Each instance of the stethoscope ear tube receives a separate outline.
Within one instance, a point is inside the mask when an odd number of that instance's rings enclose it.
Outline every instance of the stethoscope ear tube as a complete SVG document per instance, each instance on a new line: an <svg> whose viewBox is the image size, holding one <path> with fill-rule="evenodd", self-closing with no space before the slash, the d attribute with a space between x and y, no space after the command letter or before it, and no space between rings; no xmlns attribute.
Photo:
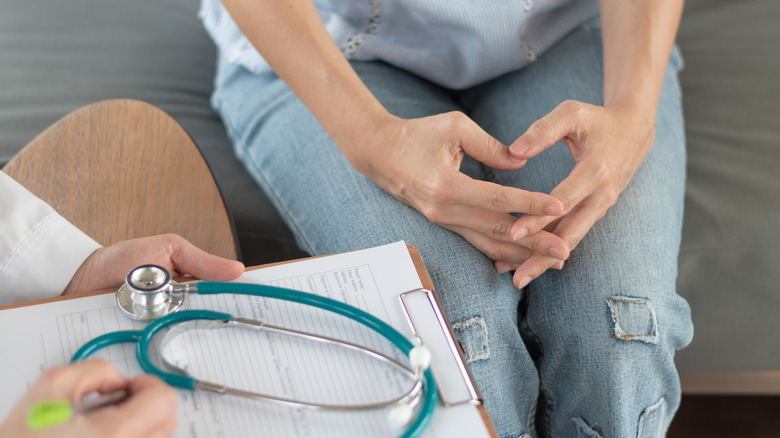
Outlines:
<svg viewBox="0 0 780 438"><path fill-rule="evenodd" d="M308 293L287 289L262 285L239 283L202 282L198 284L197 290L199 295L214 294L237 294L261 296L299 303L323 309L352 319L362 324L384 336L400 349L407 356L414 346L410 341L391 326L372 315L348 304L325 297Z"/></svg>
<svg viewBox="0 0 780 438"><path fill-rule="evenodd" d="M206 310L186 310L170 314L151 322L142 333L136 347L136 356L140 365L144 371L157 376L170 385L191 390L195 389L196 379L186 375L172 373L162 370L154 365L150 359L148 353L149 346L154 335L162 329L177 323L194 320L228 320L232 319L232 315L224 313Z"/></svg>
<svg viewBox="0 0 780 438"><path fill-rule="evenodd" d="M72 363L81 361L87 358L96 352L96 351L113 344L122 343L127 343L131 342L136 343L140 340L143 331L118 331L102 335L91 340L80 348L73 356L70 362Z"/></svg>
<svg viewBox="0 0 780 438"><path fill-rule="evenodd" d="M390 325L370 314L350 305L326 297L288 289L262 285L239 283L202 282L197 284L197 292L202 295L231 293L266 297L295 302L323 309L346 317L354 320L377 332L389 340L408 356L414 345L405 337ZM424 387L422 404L420 413L412 424L402 436L404 438L416 437L422 432L429 422L437 401L438 393L430 367L424 371L423 383Z"/></svg>

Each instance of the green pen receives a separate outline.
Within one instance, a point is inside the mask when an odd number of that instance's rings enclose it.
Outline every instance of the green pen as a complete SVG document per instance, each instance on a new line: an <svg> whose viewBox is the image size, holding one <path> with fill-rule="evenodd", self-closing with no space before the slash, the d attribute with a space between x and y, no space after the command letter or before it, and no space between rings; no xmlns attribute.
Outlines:
<svg viewBox="0 0 780 438"><path fill-rule="evenodd" d="M104 394L94 398L72 405L69 400L49 401L45 401L37 403L29 410L27 417L27 425L30 430L35 431L50 427L67 421L77 415L87 413L110 405L114 405L122 402L129 398L130 394L129 390L121 390L115 392Z"/></svg>

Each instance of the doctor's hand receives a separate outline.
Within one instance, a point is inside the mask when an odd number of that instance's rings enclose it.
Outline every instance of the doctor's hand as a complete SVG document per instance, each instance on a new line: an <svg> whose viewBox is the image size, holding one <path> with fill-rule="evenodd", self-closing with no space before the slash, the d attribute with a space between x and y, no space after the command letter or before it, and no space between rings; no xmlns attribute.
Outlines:
<svg viewBox="0 0 780 438"><path fill-rule="evenodd" d="M174 277L189 275L208 281L227 281L235 279L244 272L244 265L240 262L226 259L212 255L196 247L185 239L175 234L167 234L124 241L107 247L99 248L84 261L72 278L63 295L80 292L104 289L121 285L130 270L142 264L157 264L169 270Z"/></svg>
<svg viewBox="0 0 780 438"><path fill-rule="evenodd" d="M0 438L35 437L70 438L113 437L164 438L174 434L178 426L177 411L178 399L174 390L159 379L149 375L142 375L129 380L122 375L108 362L103 359L91 359L83 362L50 369L44 372L17 403L0 427ZM130 397L119 404L102 408L88 413L77 415L68 421L33 432L27 427L27 415L31 408L38 402L68 400L72 403L78 402L83 396L93 392L107 393L124 389L130 391Z"/></svg>
<svg viewBox="0 0 780 438"><path fill-rule="evenodd" d="M550 193L563 203L563 213L558 215L529 214L517 219L510 229L514 239L522 239L546 228L565 242L568 251L573 250L591 228L617 201L619 195L624 190L650 150L654 137L654 111L652 117L642 111L596 106L574 101L565 101L548 114L531 125L527 131L510 146L511 154L518 159L526 160L538 154L559 140L568 147L576 163L571 173ZM521 288L559 261L542 253L537 253L521 264L505 266L506 270L516 269L513 279L516 286Z"/></svg>
<svg viewBox="0 0 780 438"><path fill-rule="evenodd" d="M561 201L552 196L470 178L459 170L466 154L488 166L499 169L512 170L521 168L527 160L510 155L508 148L489 135L463 113L452 112L418 119L402 119L392 116L357 140L352 146L342 147L346 157L354 167L400 201L416 209L432 222L459 234L492 260L521 264L533 254L554 255L559 248L558 256L565 257L565 244L558 236L543 231L530 234L526 238L513 240L510 231L517 218L509 213L527 213L538 216L559 215L562 211Z"/></svg>

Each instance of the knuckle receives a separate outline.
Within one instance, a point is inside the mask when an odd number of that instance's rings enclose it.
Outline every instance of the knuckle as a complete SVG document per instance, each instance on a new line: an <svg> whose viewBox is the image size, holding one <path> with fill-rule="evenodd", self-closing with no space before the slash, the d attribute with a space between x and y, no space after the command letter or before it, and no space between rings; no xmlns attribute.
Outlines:
<svg viewBox="0 0 780 438"><path fill-rule="evenodd" d="M495 242L481 242L478 248L485 256L494 261L504 260L506 259L502 258L506 251L502 249L502 244Z"/></svg>
<svg viewBox="0 0 780 438"><path fill-rule="evenodd" d="M509 204L509 200L505 192L498 190L496 191L492 191L488 196L488 202L492 210L502 212L508 212Z"/></svg>
<svg viewBox="0 0 780 438"><path fill-rule="evenodd" d="M186 241L186 239L180 235L175 233L170 233L167 235L171 241L178 243Z"/></svg>
<svg viewBox="0 0 780 438"><path fill-rule="evenodd" d="M534 135L540 138L547 138L553 136L553 127L549 120L543 117L533 122L529 129Z"/></svg>
<svg viewBox="0 0 780 438"><path fill-rule="evenodd" d="M579 233L571 233L563 238L564 241L567 246L572 250L577 246L582 239L583 235Z"/></svg>
<svg viewBox="0 0 780 438"><path fill-rule="evenodd" d="M485 142L483 146L485 153L491 153L503 149L501 144L493 137L489 135L485 137Z"/></svg>
<svg viewBox="0 0 780 438"><path fill-rule="evenodd" d="M108 422L103 425L101 432L101 436L108 438L126 438L132 436L130 429L122 422L116 421L118 422Z"/></svg>
<svg viewBox="0 0 780 438"><path fill-rule="evenodd" d="M63 367L57 367L55 368L51 368L47 370L40 376L39 381L41 384L47 387L58 387L62 386L67 382L68 378L68 371Z"/></svg>
<svg viewBox="0 0 780 438"><path fill-rule="evenodd" d="M510 233L512 225L501 221L502 222L497 222L493 224L490 230L490 237L491 237L497 240L510 240Z"/></svg>
<svg viewBox="0 0 780 438"><path fill-rule="evenodd" d="M441 224L447 219L447 215L445 211L442 207L440 203L436 202L426 202L419 205L418 209L423 216L430 221L434 223Z"/></svg>
<svg viewBox="0 0 780 438"><path fill-rule="evenodd" d="M470 120L463 112L457 111L454 111L447 113L447 120L451 128L457 131L458 130L466 128Z"/></svg>
<svg viewBox="0 0 780 438"><path fill-rule="evenodd" d="M425 197L426 197L432 202L436 204L441 204L447 201L450 196L450 190L448 185L441 177L435 176L425 180L423 184L422 191Z"/></svg>
<svg viewBox="0 0 780 438"><path fill-rule="evenodd" d="M420 212L428 221L439 224L442 222L444 215L441 211L436 205L430 204L426 204L418 208Z"/></svg>
<svg viewBox="0 0 780 438"><path fill-rule="evenodd" d="M490 259L496 261L500 260L504 260L505 251L502 251L498 245L488 245L482 252Z"/></svg>
<svg viewBox="0 0 780 438"><path fill-rule="evenodd" d="M564 214L570 213L575 207L577 205L577 201L573 194L569 197L567 197L561 200L563 205L563 210Z"/></svg>
<svg viewBox="0 0 780 438"><path fill-rule="evenodd" d="M604 202L605 202L605 207L610 208L616 204L619 198L620 193L619 192L616 188L610 188L606 193Z"/></svg>
<svg viewBox="0 0 780 438"><path fill-rule="evenodd" d="M431 176L422 181L418 187L417 192L419 196L418 201L414 203L417 210L433 223L441 223L448 218L446 206L450 204L453 198L453 189L444 177L440 176Z"/></svg>
<svg viewBox="0 0 780 438"><path fill-rule="evenodd" d="M614 173L611 167L607 163L603 162L594 169L595 175L595 181L597 185L603 185L608 183L612 180Z"/></svg>
<svg viewBox="0 0 780 438"><path fill-rule="evenodd" d="M563 112L568 113L570 117L579 118L586 116L589 112L589 106L586 104L580 101L569 99L564 101L560 104L560 108Z"/></svg>
<svg viewBox="0 0 780 438"><path fill-rule="evenodd" d="M163 435L166 436L170 436L174 435L177 429L178 429L179 423L177 416L174 415L167 421L164 428L163 429Z"/></svg>
<svg viewBox="0 0 780 438"><path fill-rule="evenodd" d="M531 228L529 228L529 234L533 234L538 232L542 230L547 224L547 223L542 216L535 216L533 222L533 224Z"/></svg>
<svg viewBox="0 0 780 438"><path fill-rule="evenodd" d="M164 405L168 409L174 414L178 408L179 404L179 399L175 391L169 386L165 385L160 398L164 401Z"/></svg>
<svg viewBox="0 0 780 438"><path fill-rule="evenodd" d="M575 204L574 194L567 194L569 195L561 196L558 198L562 205L562 215L565 215L571 211Z"/></svg>
<svg viewBox="0 0 780 438"><path fill-rule="evenodd" d="M111 375L117 375L118 372L112 363L105 359L99 357L99 361L97 363L97 367L94 373L107 377Z"/></svg>
<svg viewBox="0 0 780 438"><path fill-rule="evenodd" d="M163 242L168 244L172 244L176 242L180 239L184 239L177 234L173 233L170 233L160 234L159 239Z"/></svg>
<svg viewBox="0 0 780 438"><path fill-rule="evenodd" d="M566 100L561 105L561 109L573 123L572 130L568 137L578 142L586 138L589 124L588 122L591 117L591 109L590 105L574 100Z"/></svg>
<svg viewBox="0 0 780 438"><path fill-rule="evenodd" d="M539 211L541 207L539 203L535 197L530 197L527 199L526 212L529 213L534 213Z"/></svg>
<svg viewBox="0 0 780 438"><path fill-rule="evenodd" d="M560 103L559 108L561 110L567 112L573 112L577 110L580 106L579 102L576 101L572 99L567 99Z"/></svg>
<svg viewBox="0 0 780 438"><path fill-rule="evenodd" d="M532 239L531 244L531 248L534 252L538 253L542 253L544 249L544 248L549 245L545 245L543 239L539 238L537 232Z"/></svg>

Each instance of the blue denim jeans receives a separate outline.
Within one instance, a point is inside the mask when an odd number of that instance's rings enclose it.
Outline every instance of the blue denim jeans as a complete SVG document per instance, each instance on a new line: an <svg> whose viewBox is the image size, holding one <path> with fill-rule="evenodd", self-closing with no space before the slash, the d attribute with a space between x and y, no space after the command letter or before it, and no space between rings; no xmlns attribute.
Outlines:
<svg viewBox="0 0 780 438"><path fill-rule="evenodd" d="M509 274L497 275L489 259L459 236L430 222L417 211L401 203L352 168L310 112L275 74L256 75L221 59L212 103L222 116L235 145L236 154L273 202L295 235L301 248L314 255L353 250L403 240L418 248L466 356L499 436L614 437L662 437L680 403L680 384L673 360L674 352L691 341L692 331L689 306L675 291L683 202L685 161L683 125L676 75L681 62L676 49L668 66L658 111L655 144L615 206L589 232L560 271L548 271L521 291L514 287ZM381 62L353 62L356 72L387 109L400 117L412 118L450 111L463 111L504 144L511 144L529 125L566 99L602 104L602 53L598 18L575 30L529 67L463 91L448 90ZM518 171L497 171L467 158L461 169L472 177L547 193L569 174L574 164L568 149L559 142Z"/></svg>

